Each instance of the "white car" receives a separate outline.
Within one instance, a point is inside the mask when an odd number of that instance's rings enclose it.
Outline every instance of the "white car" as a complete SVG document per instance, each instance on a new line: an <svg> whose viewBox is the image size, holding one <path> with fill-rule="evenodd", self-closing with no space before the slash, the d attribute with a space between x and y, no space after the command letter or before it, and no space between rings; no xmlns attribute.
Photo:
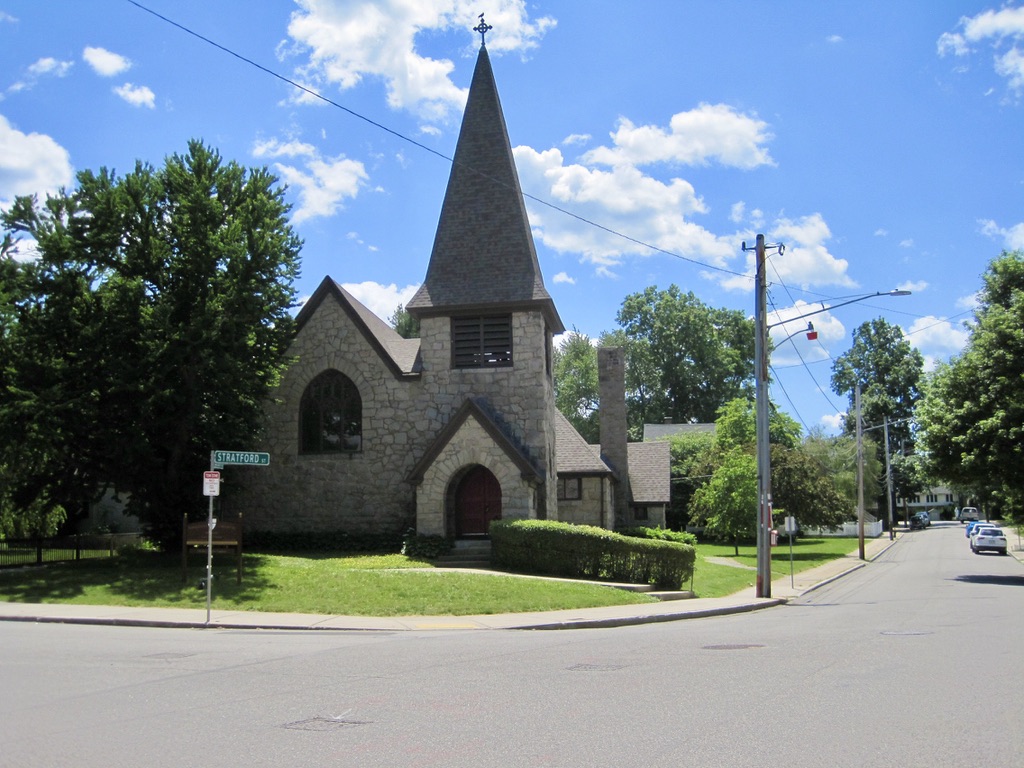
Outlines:
<svg viewBox="0 0 1024 768"><path fill-rule="evenodd" d="M1007 541L1003 531L1001 529L992 527L982 527L972 537L971 546L972 550L975 554L985 551L994 551L1002 555L1007 555Z"/></svg>
<svg viewBox="0 0 1024 768"><path fill-rule="evenodd" d="M960 510L958 518L962 524L971 521L976 521L980 519L980 516L977 508L973 507L965 507Z"/></svg>
<svg viewBox="0 0 1024 768"><path fill-rule="evenodd" d="M998 526L992 523L983 523L976 523L969 531L968 537L971 548L974 549L974 543L976 536L986 529L998 529Z"/></svg>

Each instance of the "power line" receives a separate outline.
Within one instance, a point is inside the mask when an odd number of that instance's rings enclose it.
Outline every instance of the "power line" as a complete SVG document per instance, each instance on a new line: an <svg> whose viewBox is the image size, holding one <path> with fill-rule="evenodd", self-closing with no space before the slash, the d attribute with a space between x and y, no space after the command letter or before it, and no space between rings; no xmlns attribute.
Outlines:
<svg viewBox="0 0 1024 768"><path fill-rule="evenodd" d="M253 67L266 74L287 84L376 128L450 163L455 164L454 159L404 134L337 102L310 88L219 43L204 35L149 8L136 0L126 0L130 4L193 37ZM649 250L681 260L709 270L753 280L753 276L704 262L654 245L589 219L529 193L522 192L523 197L594 228ZM496 179L467 166L463 167L495 183L507 186L503 181Z"/></svg>

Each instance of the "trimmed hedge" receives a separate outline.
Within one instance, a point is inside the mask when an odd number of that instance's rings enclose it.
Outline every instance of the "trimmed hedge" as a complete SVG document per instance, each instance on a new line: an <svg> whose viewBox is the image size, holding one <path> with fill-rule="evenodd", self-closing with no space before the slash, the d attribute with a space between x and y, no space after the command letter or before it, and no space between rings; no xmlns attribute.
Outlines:
<svg viewBox="0 0 1024 768"><path fill-rule="evenodd" d="M664 589L679 589L691 579L697 551L691 545L653 539L629 537L600 528L550 521L518 520L492 522L489 531L492 543L492 561L496 566L519 572L563 577L651 584Z"/></svg>
<svg viewBox="0 0 1024 768"><path fill-rule="evenodd" d="M678 531L662 528L636 527L634 528L620 529L617 532L625 536L651 539L674 542L694 546L698 543L697 536L693 533L682 531Z"/></svg>

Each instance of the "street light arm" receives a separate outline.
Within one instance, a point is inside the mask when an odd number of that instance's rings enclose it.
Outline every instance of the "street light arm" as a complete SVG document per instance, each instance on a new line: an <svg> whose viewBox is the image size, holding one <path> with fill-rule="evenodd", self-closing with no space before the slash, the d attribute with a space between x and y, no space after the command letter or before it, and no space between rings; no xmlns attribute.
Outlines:
<svg viewBox="0 0 1024 768"><path fill-rule="evenodd" d="M787 324L791 322L825 312L837 308L868 299L883 296L903 296L910 295L912 292L908 290L903 290L896 289L886 292L877 292L855 297L845 301L815 310L774 323L766 325L768 329Z"/></svg>

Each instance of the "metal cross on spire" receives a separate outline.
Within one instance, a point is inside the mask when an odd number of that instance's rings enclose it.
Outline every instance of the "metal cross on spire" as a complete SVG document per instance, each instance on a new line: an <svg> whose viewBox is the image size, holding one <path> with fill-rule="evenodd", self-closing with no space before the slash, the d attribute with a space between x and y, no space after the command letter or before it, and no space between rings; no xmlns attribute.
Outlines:
<svg viewBox="0 0 1024 768"><path fill-rule="evenodd" d="M481 34L481 41L482 47L485 47L485 34L493 28L484 21L484 15L482 12L479 16L480 23L472 30Z"/></svg>

